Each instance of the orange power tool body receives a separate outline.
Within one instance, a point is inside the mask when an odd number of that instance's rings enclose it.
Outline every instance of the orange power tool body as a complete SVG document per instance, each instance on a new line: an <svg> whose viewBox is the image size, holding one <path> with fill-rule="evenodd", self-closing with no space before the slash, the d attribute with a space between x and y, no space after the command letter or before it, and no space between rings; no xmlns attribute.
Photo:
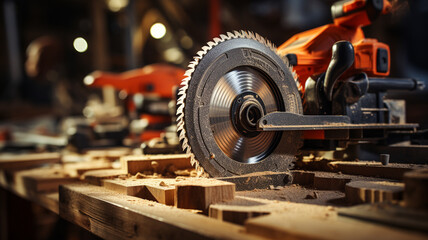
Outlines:
<svg viewBox="0 0 428 240"><path fill-rule="evenodd" d="M126 96L126 106L128 112L137 112L140 119L148 120L148 128L140 135L141 140L144 141L160 136L165 126L169 126L172 122L169 114L168 103L175 98L175 90L180 84L185 71L181 68L165 64L151 64L139 69L131 70L121 73L115 73L99 71L95 71L88 76L85 81L86 85L94 87L103 87L110 86L119 91L121 95ZM135 95L140 95L140 99L145 103L150 101L149 105L140 106L135 100Z"/></svg>
<svg viewBox="0 0 428 240"><path fill-rule="evenodd" d="M325 72L329 64L332 54L332 45L338 41L345 40L350 42L354 48L355 59L353 65L344 73L344 77L352 75L360 72L364 72L369 76L389 76L390 56L389 47L387 44L379 42L375 39L365 38L364 34L361 27L368 25L380 15L388 13L391 8L391 4L386 0L345 0L333 4L331 9L334 21L334 23L326 25L297 34L292 37L280 46L278 49L279 54L288 58L298 76L302 93L304 93L305 87L305 83L308 77L315 76Z"/></svg>

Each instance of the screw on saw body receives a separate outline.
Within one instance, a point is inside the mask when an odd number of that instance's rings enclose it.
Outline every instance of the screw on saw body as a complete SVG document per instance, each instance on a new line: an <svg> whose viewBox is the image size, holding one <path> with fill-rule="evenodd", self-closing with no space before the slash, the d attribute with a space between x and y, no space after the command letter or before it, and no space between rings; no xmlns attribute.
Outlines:
<svg viewBox="0 0 428 240"><path fill-rule="evenodd" d="M215 158L215 154L214 153L210 153L210 158L213 159Z"/></svg>

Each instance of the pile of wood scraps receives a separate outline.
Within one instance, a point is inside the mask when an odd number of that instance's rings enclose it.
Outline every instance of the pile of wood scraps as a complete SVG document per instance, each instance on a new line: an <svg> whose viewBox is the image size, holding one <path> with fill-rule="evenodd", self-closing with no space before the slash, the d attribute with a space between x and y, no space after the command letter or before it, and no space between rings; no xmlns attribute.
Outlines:
<svg viewBox="0 0 428 240"><path fill-rule="evenodd" d="M0 156L0 180L1 186L18 195L46 207L65 219L80 226L105 239L181 239L185 238L200 239L282 239L288 237L299 239L354 239L371 238L375 235L380 239L426 239L428 235L424 224L428 223L427 200L427 171L425 165L391 163L387 165L375 162L343 162L312 158L296 163L297 168L285 173L266 172L245 176L216 179L212 178L197 178L188 155L182 154L160 155L134 155L130 149L102 149L88 151L82 154L70 153L38 153ZM406 215L419 219L416 225Z"/></svg>

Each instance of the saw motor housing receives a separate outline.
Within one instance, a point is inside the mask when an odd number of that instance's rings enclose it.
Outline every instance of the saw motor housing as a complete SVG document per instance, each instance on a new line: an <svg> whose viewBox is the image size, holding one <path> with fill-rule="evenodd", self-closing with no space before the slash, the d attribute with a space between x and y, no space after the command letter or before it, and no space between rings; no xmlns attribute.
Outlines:
<svg viewBox="0 0 428 240"><path fill-rule="evenodd" d="M391 89L414 90L424 87L415 79L396 79L388 78L390 65L389 45L365 37L361 27L369 24L380 15L388 12L391 6L387 0L353 0L336 2L332 7L333 23L295 35L278 48L259 35L244 31L229 33L215 38L199 51L190 64L182 82L177 103L177 129L184 151L191 155L191 161L200 175L206 173L214 177L240 175L265 171L285 172L289 169L299 149L334 150L347 147L349 143L357 143L363 141L377 143L385 139L390 132L415 132L418 125L405 123L405 112L403 100L385 100L386 91Z"/></svg>

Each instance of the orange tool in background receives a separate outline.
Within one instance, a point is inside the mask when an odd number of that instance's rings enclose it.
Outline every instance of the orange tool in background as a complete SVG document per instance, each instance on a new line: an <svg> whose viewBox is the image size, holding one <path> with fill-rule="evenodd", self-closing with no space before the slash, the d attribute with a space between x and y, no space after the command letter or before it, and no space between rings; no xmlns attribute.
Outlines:
<svg viewBox="0 0 428 240"><path fill-rule="evenodd" d="M142 143L165 135L167 130L174 124L176 91L184 75L184 69L166 64L152 64L141 68L118 73L95 71L85 77L83 82L88 86L103 89L103 101L90 99L82 112L86 118L77 120L73 119L69 120L64 124L66 129L75 128L69 135L69 143L78 149L122 145L137 146ZM116 103L119 97L120 104Z"/></svg>
<svg viewBox="0 0 428 240"><path fill-rule="evenodd" d="M111 87L119 91L119 97L125 100L127 114L131 119L137 121L131 122L130 126L140 130L130 132L140 132L140 141L146 141L158 137L165 131L164 129L172 124L170 105L171 100L175 100L175 91L181 82L185 71L181 68L165 64L151 64L142 68L119 73L96 71L85 77L84 81L86 85L93 87ZM135 123L140 122L140 124Z"/></svg>
<svg viewBox="0 0 428 240"><path fill-rule="evenodd" d="M361 28L370 24L378 17L389 12L391 8L391 4L386 0L351 0L349 1L340 1L333 4L331 10L334 23L326 25L297 34L292 37L280 46L278 49L279 54L288 58L290 63L297 74L300 82L301 91L304 92L306 81L309 77L319 75L326 71L331 59L332 53L332 47L334 43L343 40L349 41L353 45L354 51L354 62L350 68L344 73L344 77L353 75L357 73L364 72L370 77L375 76L389 76L390 57L389 46L380 42L376 39L365 38L364 34Z"/></svg>

